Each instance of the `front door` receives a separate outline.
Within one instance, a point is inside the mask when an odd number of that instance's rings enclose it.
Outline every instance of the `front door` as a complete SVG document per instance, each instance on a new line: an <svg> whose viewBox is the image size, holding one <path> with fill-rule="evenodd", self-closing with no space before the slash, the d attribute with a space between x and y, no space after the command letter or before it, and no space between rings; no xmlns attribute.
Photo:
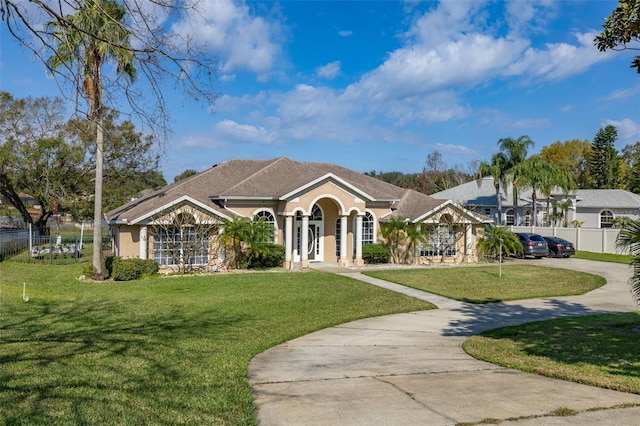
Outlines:
<svg viewBox="0 0 640 426"><path fill-rule="evenodd" d="M315 224L309 224L308 235L308 243L307 252L309 261L316 259L316 251L317 253L316 246L317 241L316 234L317 228Z"/></svg>
<svg viewBox="0 0 640 426"><path fill-rule="evenodd" d="M323 261L323 239L322 235L323 229L322 221L314 221L314 223L309 222L308 229L308 246L303 250L306 250L308 261ZM295 229L294 256L294 262L300 262L301 260L302 246L301 248L302 240L301 236L302 230L302 223L295 223Z"/></svg>

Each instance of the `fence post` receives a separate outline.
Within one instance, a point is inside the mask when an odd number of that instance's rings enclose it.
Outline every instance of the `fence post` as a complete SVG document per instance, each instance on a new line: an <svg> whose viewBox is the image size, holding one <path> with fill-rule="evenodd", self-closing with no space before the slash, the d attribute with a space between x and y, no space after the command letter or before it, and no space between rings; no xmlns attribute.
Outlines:
<svg viewBox="0 0 640 426"><path fill-rule="evenodd" d="M31 256L33 252L33 233L32 224L30 223L28 223L28 230L29 236L28 234L29 242L29 256Z"/></svg>
<svg viewBox="0 0 640 426"><path fill-rule="evenodd" d="M50 264L53 264L53 240L52 242L50 231L49 233L49 250L50 248L49 254L50 260Z"/></svg>
<svg viewBox="0 0 640 426"><path fill-rule="evenodd" d="M74 262L77 263L78 261L78 250L79 252L78 245L78 235L74 236Z"/></svg>

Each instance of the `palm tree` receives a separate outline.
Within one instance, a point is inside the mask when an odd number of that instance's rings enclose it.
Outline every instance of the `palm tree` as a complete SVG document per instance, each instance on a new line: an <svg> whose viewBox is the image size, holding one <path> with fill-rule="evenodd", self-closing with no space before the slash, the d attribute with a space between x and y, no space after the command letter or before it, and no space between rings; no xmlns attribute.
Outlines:
<svg viewBox="0 0 640 426"><path fill-rule="evenodd" d="M221 245L230 250L231 257L228 261L229 265L235 268L239 267L243 251L243 245L252 239L252 231L251 220L247 218L235 218L232 220L223 219L223 225L222 232L220 235L220 241Z"/></svg>
<svg viewBox="0 0 640 426"><path fill-rule="evenodd" d="M633 274L629 281L630 288L633 298L638 305L640 305L640 220L631 220L624 224L617 238L617 243L618 247L628 249L632 257L631 263L633 270Z"/></svg>
<svg viewBox="0 0 640 426"><path fill-rule="evenodd" d="M573 202L569 199L564 200L556 203L556 206L562 211L561 215L563 226L568 227L569 225L568 217L568 213L569 209L573 206Z"/></svg>
<svg viewBox="0 0 640 426"><path fill-rule="evenodd" d="M558 187L567 192L575 187L570 174L564 170L546 161L539 157L534 157L528 160L523 161L511 168L508 174L508 181L517 181L516 187L523 190L528 189L532 189L532 205L533 225L537 226L537 193L543 193L553 187Z"/></svg>
<svg viewBox="0 0 640 426"><path fill-rule="evenodd" d="M488 225L485 229L483 237L480 238L476 246L479 255L486 255L500 257L500 261L502 261L502 256L506 255L509 256L517 253L522 252L523 248L521 243L515 234L509 230L507 226L500 226ZM500 252L500 248L502 248L502 252Z"/></svg>
<svg viewBox="0 0 640 426"><path fill-rule="evenodd" d="M500 139L498 142L498 147L503 154L506 160L505 168L509 170L526 160L528 149L534 146L534 142L526 135L523 135L516 139L510 137ZM518 225L518 174L512 174L512 190L514 214L515 219L514 221L515 225Z"/></svg>
<svg viewBox="0 0 640 426"><path fill-rule="evenodd" d="M133 80L136 75L133 52L129 47L130 32L125 29L123 25L126 9L114 0L84 0L84 5L72 15L68 16L66 22L52 22L48 24L56 47L54 54L49 58L48 63L52 70L65 66L72 75L76 76L77 92L86 99L89 109L88 115L96 130L96 163L94 211L93 256L93 278L100 280L105 279L107 274L102 253L102 235L101 231L102 215L103 158L104 135L103 120L105 109L103 102L103 85L102 72L104 64L111 62L115 64L117 73Z"/></svg>
<svg viewBox="0 0 640 426"><path fill-rule="evenodd" d="M404 242L406 237L405 228L407 223L405 218L399 217L394 217L387 222L382 222L380 225L380 235L385 242L385 245L389 248L392 262L398 264L401 260L401 247Z"/></svg>
<svg viewBox="0 0 640 426"><path fill-rule="evenodd" d="M222 246L230 250L231 258L227 260L231 267L238 268L243 265L243 262L250 258L262 255L266 253L268 244L273 242L274 234L274 225L263 218L257 218L255 221L248 218L234 218L233 220L223 219L223 227L220 236L220 242Z"/></svg>
<svg viewBox="0 0 640 426"><path fill-rule="evenodd" d="M429 239L429 233L426 224L421 224L410 222L406 222L405 231L407 245L406 250L405 256L408 262L412 262L415 256L415 252L420 246L428 243Z"/></svg>
<svg viewBox="0 0 640 426"><path fill-rule="evenodd" d="M477 177L478 177L478 185L482 184L482 179L486 176L490 176L493 178L493 182L496 193L496 197L497 201L499 218L498 223L503 224L503 208L502 203L501 190L505 185L505 177L508 163L506 158L503 153L500 152L493 155L490 163L482 162L479 165Z"/></svg>

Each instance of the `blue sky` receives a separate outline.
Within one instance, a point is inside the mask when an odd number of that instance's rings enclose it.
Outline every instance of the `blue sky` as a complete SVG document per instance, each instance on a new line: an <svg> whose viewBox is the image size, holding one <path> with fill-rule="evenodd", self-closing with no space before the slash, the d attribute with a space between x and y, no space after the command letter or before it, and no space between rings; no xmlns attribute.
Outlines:
<svg viewBox="0 0 640 426"><path fill-rule="evenodd" d="M600 128L611 123L618 128L618 149L640 140L640 76L629 67L634 51L600 53L592 43L605 18L616 7L617 1L450 1L436 2L406 1L311 1L247 2L227 0L203 0L203 20L191 23L189 32L207 42L220 58L219 97L212 113L199 104L184 103L180 96L167 89L174 122L173 132L166 146L162 169L168 181L187 168L202 170L231 158L267 159L284 156L301 161L327 161L357 170L420 172L428 154L438 149L447 165L466 167L474 160L487 160L496 151L499 138L527 135L536 143L531 154L554 142L578 138L591 140ZM45 76L44 68L9 38L3 27L1 37L0 88L18 97L59 94L57 85ZM175 24L175 31L186 31L186 26Z"/></svg>

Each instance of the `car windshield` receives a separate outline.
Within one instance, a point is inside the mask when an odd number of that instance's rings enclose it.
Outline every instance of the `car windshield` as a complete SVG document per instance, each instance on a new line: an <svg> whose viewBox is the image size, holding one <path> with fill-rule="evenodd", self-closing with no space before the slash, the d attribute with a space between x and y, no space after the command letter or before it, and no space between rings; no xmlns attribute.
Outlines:
<svg viewBox="0 0 640 426"><path fill-rule="evenodd" d="M545 241L543 237L539 235L531 235L530 238L530 240L535 241L540 241L544 242Z"/></svg>

